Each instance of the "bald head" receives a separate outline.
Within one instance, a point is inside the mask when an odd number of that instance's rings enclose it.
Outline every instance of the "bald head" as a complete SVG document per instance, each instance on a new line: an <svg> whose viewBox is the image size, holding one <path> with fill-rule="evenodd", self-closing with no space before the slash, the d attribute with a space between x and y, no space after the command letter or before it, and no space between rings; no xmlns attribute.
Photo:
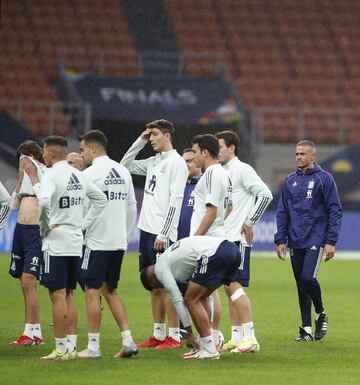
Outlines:
<svg viewBox="0 0 360 385"><path fill-rule="evenodd" d="M80 171L83 171L85 167L84 161L80 154L75 152L72 152L67 155L66 159L68 163L68 164L77 169Z"/></svg>

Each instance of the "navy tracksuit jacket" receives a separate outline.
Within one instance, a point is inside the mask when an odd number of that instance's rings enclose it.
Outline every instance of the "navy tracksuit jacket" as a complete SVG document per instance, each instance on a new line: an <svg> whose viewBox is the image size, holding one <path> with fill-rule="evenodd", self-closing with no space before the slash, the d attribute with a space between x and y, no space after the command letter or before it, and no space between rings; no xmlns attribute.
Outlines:
<svg viewBox="0 0 360 385"><path fill-rule="evenodd" d="M292 267L297 285L302 322L302 327L311 326L311 305L314 303L315 311L319 314L324 311L322 302L320 285L316 277L322 256L323 248L325 244L335 245L338 239L341 224L342 210L335 182L331 174L323 170L319 165L315 164L314 168L306 170L305 174L298 170L287 177L283 187L276 216L277 226L277 232L274 238L276 244L287 244L290 249Z"/></svg>

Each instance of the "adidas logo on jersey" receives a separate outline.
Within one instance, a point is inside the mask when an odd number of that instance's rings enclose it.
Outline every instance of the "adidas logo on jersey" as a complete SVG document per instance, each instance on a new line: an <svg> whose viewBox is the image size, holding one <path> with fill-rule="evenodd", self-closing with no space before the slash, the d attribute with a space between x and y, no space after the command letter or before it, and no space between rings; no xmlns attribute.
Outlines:
<svg viewBox="0 0 360 385"><path fill-rule="evenodd" d="M115 168L112 168L106 178L104 182L105 185L120 184L125 184L125 180L122 178L121 177Z"/></svg>
<svg viewBox="0 0 360 385"><path fill-rule="evenodd" d="M72 173L68 182L67 189L67 191L76 190L82 190L83 188L83 187L76 175L73 173Z"/></svg>

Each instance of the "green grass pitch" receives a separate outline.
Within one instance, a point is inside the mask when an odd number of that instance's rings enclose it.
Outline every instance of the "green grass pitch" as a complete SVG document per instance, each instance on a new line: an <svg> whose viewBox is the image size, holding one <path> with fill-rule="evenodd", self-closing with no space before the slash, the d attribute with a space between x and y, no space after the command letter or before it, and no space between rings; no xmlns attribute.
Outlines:
<svg viewBox="0 0 360 385"><path fill-rule="evenodd" d="M252 301L256 334L261 346L260 353L238 355L222 354L220 360L203 362L184 362L180 356L188 349L158 352L144 348L136 358L119 360L112 357L120 347L120 335L106 305L103 314L101 337L102 358L97 360L78 360L66 362L41 362L39 357L50 352L54 346L53 331L49 324L51 320L50 302L46 290L40 286L42 328L47 345L24 348L7 347L6 343L18 337L23 330L23 301L18 281L8 275L9 255L0 255L0 384L65 385L100 384L104 385L185 384L213 384L320 385L358 385L360 381L360 308L359 304L360 284L360 261L333 261L321 265L319 277L323 291L323 298L329 317L329 333L325 340L300 344L293 341L298 331L299 315L295 285L289 261L283 262L276 259L274 254L273 258L252 258L251 288L246 290ZM152 332L149 295L141 288L138 278L136 253L128 253L124 260L119 291L127 307L129 319L134 338L139 342L145 340ZM79 311L78 350L86 348L87 336L84 300L81 290L77 290L76 297ZM221 288L223 307L222 330L227 340L229 336L229 324L225 299Z"/></svg>

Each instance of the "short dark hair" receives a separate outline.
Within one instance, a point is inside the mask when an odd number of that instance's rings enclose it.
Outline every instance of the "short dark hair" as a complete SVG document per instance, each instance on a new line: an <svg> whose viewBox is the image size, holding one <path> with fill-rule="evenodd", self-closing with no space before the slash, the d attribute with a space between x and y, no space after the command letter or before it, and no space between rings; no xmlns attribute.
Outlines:
<svg viewBox="0 0 360 385"><path fill-rule="evenodd" d="M175 131L175 129L173 125L170 121L164 119L160 119L148 123L146 124L146 128L156 128L160 130L163 134L168 133L170 134L170 138L172 139L174 135Z"/></svg>
<svg viewBox="0 0 360 385"><path fill-rule="evenodd" d="M307 140L303 140L299 141L296 145L297 146L306 146L310 147L313 154L316 154L316 146L313 141Z"/></svg>
<svg viewBox="0 0 360 385"><path fill-rule="evenodd" d="M67 140L64 137L56 135L51 135L53 136L49 136L44 139L44 144L46 144L48 146L61 146L59 147L67 148L68 144Z"/></svg>
<svg viewBox="0 0 360 385"><path fill-rule="evenodd" d="M140 271L140 279L143 286L146 290L151 291L153 290L152 286L151 286L148 273L149 270L149 266Z"/></svg>
<svg viewBox="0 0 360 385"><path fill-rule="evenodd" d="M42 155L42 150L39 144L34 141L30 140L26 140L18 146L16 154L19 160L20 156L25 155L34 157L34 159L38 161L43 162Z"/></svg>
<svg viewBox="0 0 360 385"><path fill-rule="evenodd" d="M234 144L235 150L234 152L236 156L238 156L240 144L240 139L237 133L231 130L226 130L216 133L215 135L218 140L223 139L225 143L226 147L229 147Z"/></svg>
<svg viewBox="0 0 360 385"><path fill-rule="evenodd" d="M101 145L106 151L108 142L107 138L103 132L99 130L91 130L82 135L78 136L79 141L83 141L82 140L86 143L95 143Z"/></svg>
<svg viewBox="0 0 360 385"><path fill-rule="evenodd" d="M190 152L194 153L194 150L190 147L188 147L184 149L182 153L183 154Z"/></svg>
<svg viewBox="0 0 360 385"><path fill-rule="evenodd" d="M199 148L202 150L208 150L209 153L212 158L217 158L219 153L219 144L217 139L214 135L210 134L206 134L202 135L198 135L194 137L192 141L192 145L194 144L198 144Z"/></svg>

